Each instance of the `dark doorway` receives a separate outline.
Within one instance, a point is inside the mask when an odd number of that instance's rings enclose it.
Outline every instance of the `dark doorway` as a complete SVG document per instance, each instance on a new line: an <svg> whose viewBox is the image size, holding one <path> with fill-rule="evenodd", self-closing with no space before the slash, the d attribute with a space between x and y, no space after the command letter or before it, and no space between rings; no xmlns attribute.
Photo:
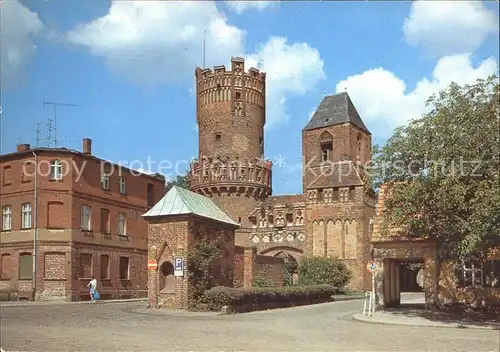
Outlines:
<svg viewBox="0 0 500 352"><path fill-rule="evenodd" d="M423 278L424 262L415 262L409 261L407 262L400 262L400 292L423 292Z"/></svg>
<svg viewBox="0 0 500 352"><path fill-rule="evenodd" d="M159 291L162 293L174 293L175 284L174 269L173 264L167 261L163 263L162 263L159 269L160 269L159 276Z"/></svg>
<svg viewBox="0 0 500 352"><path fill-rule="evenodd" d="M423 260L408 260L404 261L399 261L399 279L400 301L394 308L416 309L419 310L425 308L424 278L424 264Z"/></svg>

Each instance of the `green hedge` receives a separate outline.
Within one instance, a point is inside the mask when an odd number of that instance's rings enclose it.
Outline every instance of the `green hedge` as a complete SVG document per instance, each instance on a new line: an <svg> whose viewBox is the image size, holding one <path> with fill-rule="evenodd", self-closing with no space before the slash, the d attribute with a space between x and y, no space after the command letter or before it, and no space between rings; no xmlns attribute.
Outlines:
<svg viewBox="0 0 500 352"><path fill-rule="evenodd" d="M336 258L320 257L302 257L299 269L299 285L310 286L310 285L327 284L341 288L345 287L352 277L352 273L345 264Z"/></svg>
<svg viewBox="0 0 500 352"><path fill-rule="evenodd" d="M243 306L249 306L284 307L292 305L298 305L321 302L327 302L331 300L331 296L339 290L331 285L323 284L323 285L287 287L238 288L218 286L204 292L204 300L209 310L218 311L224 306L230 306L234 307Z"/></svg>

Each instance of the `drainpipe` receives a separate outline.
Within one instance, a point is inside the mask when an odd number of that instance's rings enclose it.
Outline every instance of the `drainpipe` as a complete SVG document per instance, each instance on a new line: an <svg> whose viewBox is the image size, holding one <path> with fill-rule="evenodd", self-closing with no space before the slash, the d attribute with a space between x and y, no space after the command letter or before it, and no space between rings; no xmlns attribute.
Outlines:
<svg viewBox="0 0 500 352"><path fill-rule="evenodd" d="M33 248L33 276L32 280L33 300L35 300L36 293L37 279L37 267L38 255L37 251L38 237L38 181L38 161L37 156L33 150L32 153L35 159L35 168L34 191L34 205L33 209L34 217L33 222L34 220L34 225Z"/></svg>

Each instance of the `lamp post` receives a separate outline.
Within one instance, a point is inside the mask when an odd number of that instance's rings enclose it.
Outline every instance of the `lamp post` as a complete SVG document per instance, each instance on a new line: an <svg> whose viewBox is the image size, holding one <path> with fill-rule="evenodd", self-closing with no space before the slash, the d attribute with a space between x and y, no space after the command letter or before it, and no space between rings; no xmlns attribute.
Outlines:
<svg viewBox="0 0 500 352"><path fill-rule="evenodd" d="M33 214L34 219L33 220L34 224L33 247L33 274L32 282L33 298L34 301L36 296L37 279L37 275L38 247L37 249L38 241L38 182L38 165L37 161L38 161L36 153L33 150L32 153L35 159L35 164L34 162L35 167L34 184L34 203L33 210L34 216Z"/></svg>

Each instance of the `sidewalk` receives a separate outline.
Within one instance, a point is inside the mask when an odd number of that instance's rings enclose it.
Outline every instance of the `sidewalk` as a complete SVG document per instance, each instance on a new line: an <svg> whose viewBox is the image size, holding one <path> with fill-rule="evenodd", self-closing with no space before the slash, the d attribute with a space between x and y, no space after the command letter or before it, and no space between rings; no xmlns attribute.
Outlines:
<svg viewBox="0 0 500 352"><path fill-rule="evenodd" d="M500 321L487 321L483 320L476 321L466 318L459 318L450 317L438 312L427 312L420 310L402 308L402 309L386 311L377 311L370 316L364 315L360 313L353 316L353 319L360 322L391 325L401 325L419 327L435 327L458 328L497 330L500 330Z"/></svg>
<svg viewBox="0 0 500 352"><path fill-rule="evenodd" d="M17 307L38 306L57 305L80 304L95 304L89 301L81 301L73 302L57 300L37 301L31 301L22 300L18 301L0 301L0 308L5 307ZM128 299L106 300L100 300L95 303L96 304L124 303L133 302L147 302L147 298L138 298L134 299Z"/></svg>

